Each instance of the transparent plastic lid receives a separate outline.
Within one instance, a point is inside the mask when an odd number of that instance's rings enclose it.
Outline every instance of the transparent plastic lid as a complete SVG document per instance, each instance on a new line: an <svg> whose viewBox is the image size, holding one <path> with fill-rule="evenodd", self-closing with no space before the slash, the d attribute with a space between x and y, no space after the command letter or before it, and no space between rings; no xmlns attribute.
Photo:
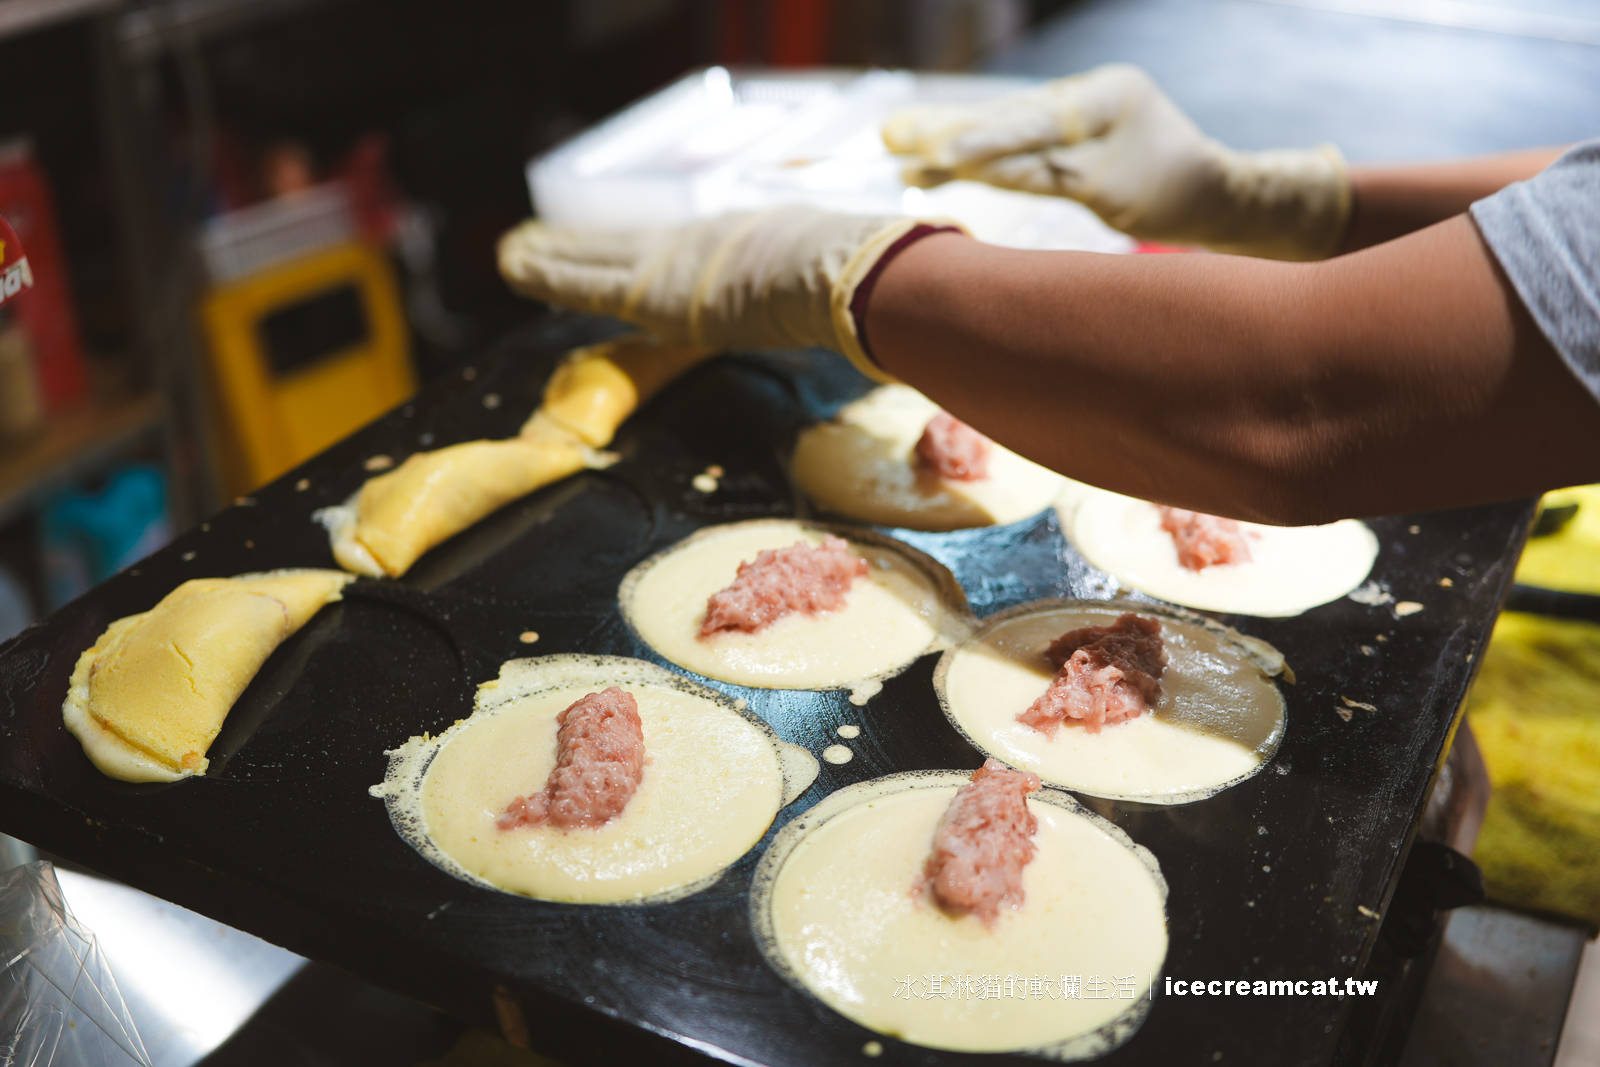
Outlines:
<svg viewBox="0 0 1600 1067"><path fill-rule="evenodd" d="M1135 244L1073 201L1006 191L963 180L928 190L907 187L901 179L902 162L885 150L878 129L891 112L910 105L976 103L1027 87L1029 80L996 76L826 70L743 73L717 67L688 75L529 163L526 175L537 214L551 224L619 229L676 223L730 211L755 210L797 201L847 213L935 215L957 218L982 240L1018 248L1128 251Z"/></svg>
<svg viewBox="0 0 1600 1067"><path fill-rule="evenodd" d="M22 1067L150 1067L151 1061L95 935L73 918L50 863L37 861L0 873L0 1064Z"/></svg>

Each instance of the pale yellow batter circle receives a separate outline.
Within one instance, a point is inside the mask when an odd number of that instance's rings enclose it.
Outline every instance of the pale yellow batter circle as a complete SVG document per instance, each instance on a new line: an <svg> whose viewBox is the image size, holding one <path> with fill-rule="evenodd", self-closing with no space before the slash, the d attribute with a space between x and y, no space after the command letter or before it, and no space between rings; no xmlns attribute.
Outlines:
<svg viewBox="0 0 1600 1067"><path fill-rule="evenodd" d="M1036 792L1027 801L1038 822L1035 857L1023 870L1024 905L1003 911L993 932L974 915L952 918L914 890L945 808L969 776L955 772L922 772L861 783L835 793L783 829L757 867L752 893L752 921L758 942L774 969L842 1014L874 1031L918 1045L967 1052L1025 1051L1064 1061L1102 1055L1127 1040L1142 1022L1167 949L1166 885L1154 857L1117 828L1053 789ZM929 995L935 975L942 991L956 990L950 997ZM1076 978L1077 997L1062 996Z"/></svg>
<svg viewBox="0 0 1600 1067"><path fill-rule="evenodd" d="M1191 570L1180 565L1173 536L1162 528L1159 507L1153 503L1094 489L1075 503L1068 526L1073 544L1091 564L1117 578L1127 586L1157 598L1196 609L1270 617L1293 616L1345 596L1366 581L1378 554L1377 537L1364 523L1351 519L1320 526L1282 527L1240 522L1249 535L1250 561Z"/></svg>
<svg viewBox="0 0 1600 1067"><path fill-rule="evenodd" d="M480 686L474 714L437 737L415 737L390 754L390 773L370 792L386 800L395 829L430 861L463 880L538 899L579 903L645 903L676 899L704 888L761 839L776 813L815 780L817 762L804 750L781 741L762 723L734 708L724 697L648 663L617 657L552 656L506 662L496 680ZM557 760L557 715L585 694L615 683L637 698L647 759L641 783L622 813L601 827L564 830L549 826L500 830L495 822L512 800L542 788Z"/></svg>
<svg viewBox="0 0 1600 1067"><path fill-rule="evenodd" d="M789 520L758 520L707 528L633 569L618 591L622 612L639 636L666 659L703 676L759 688L794 689L858 688L899 672L926 651L946 645L966 627L965 602L953 578L936 563L910 547L878 535ZM733 582L741 562L753 560L762 550L784 548L803 540L818 545L829 532L847 538L853 552L869 561L870 573L855 580L843 608L810 616L794 612L757 633L725 632L703 641L698 637L708 598Z"/></svg>
<svg viewBox="0 0 1600 1067"><path fill-rule="evenodd" d="M927 531L942 531L1015 522L1049 508L1067 479L996 444L990 451L987 477L971 481L947 480L918 465L914 450L929 420L940 410L937 404L905 385L885 385L843 408L834 420L805 428L798 436L790 467L797 483L821 509L864 522Z"/></svg>
<svg viewBox="0 0 1600 1067"><path fill-rule="evenodd" d="M1271 676L1285 668L1271 647L1199 618L1149 604L1053 600L1026 604L991 618L965 642L945 654L935 672L934 685L947 716L979 750L1010 765L1035 772L1045 781L1094 796L1159 804L1188 803L1211 795L1256 775L1276 751L1285 731L1286 702ZM1069 720L1049 736L1015 719L1047 690L1056 670L1041 654L1052 640L1082 626L1108 626L1127 611L1160 619L1169 663L1160 679L1164 693L1153 710L1093 733Z"/></svg>

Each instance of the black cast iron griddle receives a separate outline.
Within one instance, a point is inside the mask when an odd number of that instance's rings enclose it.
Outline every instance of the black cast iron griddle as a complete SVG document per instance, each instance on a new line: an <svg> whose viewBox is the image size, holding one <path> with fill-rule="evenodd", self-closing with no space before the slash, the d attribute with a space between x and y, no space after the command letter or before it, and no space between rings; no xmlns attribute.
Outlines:
<svg viewBox="0 0 1600 1067"><path fill-rule="evenodd" d="M399 583L360 582L277 652L236 706L213 749L210 775L169 785L125 785L99 775L61 724L60 708L75 659L113 619L149 608L183 579L334 562L312 511L343 500L364 481L364 460L517 431L560 352L614 330L598 319L558 318L516 339L69 605L0 648L0 830L318 960L331 962L487 1029L525 1030L534 1048L576 1064L723 1060L771 1065L1028 1063L1022 1056L966 1056L911 1047L860 1028L779 979L755 948L746 907L751 872L772 834L704 893L648 908L539 903L462 883L427 863L392 831L383 804L366 792L385 772L384 750L470 713L474 688L508 658L565 651L659 658L623 625L613 596L621 576L638 561L708 523L804 513L783 464L795 430L868 388L840 359L821 352L724 357L695 370L628 422L614 445L623 462L531 494L430 553ZM1362 976L1384 908L1532 517L1529 501L1372 522L1383 546L1373 577L1423 611L1398 619L1391 607L1341 600L1286 621L1226 616L1225 621L1282 649L1299 680L1287 688L1287 736L1270 766L1248 782L1201 802L1172 808L1081 798L1154 852L1170 885L1168 975L1181 979L1314 979ZM841 723L860 724L853 762L830 766L776 826L844 785L911 768L974 769L982 760L939 712L926 655L860 709L841 692L780 692L709 683L748 702L786 739L820 753ZM1332 1062L1353 1001L1326 997L1165 997L1161 979L1144 1027L1104 1064L1324 1064ZM1118 583L1077 556L1049 512L1010 526L945 534L899 533L952 569L979 617L1038 597L1112 598ZM694 491L690 479L713 463L727 471L716 494ZM1341 718L1342 697L1378 707Z"/></svg>

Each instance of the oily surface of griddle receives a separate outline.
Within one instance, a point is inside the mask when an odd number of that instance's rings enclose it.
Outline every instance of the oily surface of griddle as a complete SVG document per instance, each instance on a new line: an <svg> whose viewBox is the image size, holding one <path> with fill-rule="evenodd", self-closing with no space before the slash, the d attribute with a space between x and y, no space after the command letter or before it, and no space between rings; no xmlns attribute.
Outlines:
<svg viewBox="0 0 1600 1067"><path fill-rule="evenodd" d="M359 488L369 459L517 432L561 351L611 332L610 324L564 316L522 335L128 570L0 648L0 829L306 955L338 965L489 1029L525 1027L535 1048L573 1063L719 1060L776 1065L862 1063L865 1042L882 1043L881 1064L1028 1063L1023 1057L958 1055L911 1047L857 1027L782 981L761 959L747 918L750 874L772 834L702 894L651 907L570 906L531 901L462 883L428 864L392 831L383 804L366 792L386 771L384 750L470 714L474 689L510 658L566 651L625 655L663 662L621 622L614 591L629 567L705 524L807 513L783 469L794 431L870 387L828 353L725 356L693 371L623 426L613 446L622 461L529 495L429 553L399 582L360 581L276 653L235 707L211 751L210 775L169 785L133 786L101 777L62 726L60 708L75 659L113 619L149 608L183 579L332 562L325 533L310 516ZM1170 887L1167 975L1177 980L1361 978L1388 897L1531 519L1531 502L1372 521L1382 547L1372 578L1395 600L1421 603L1413 615L1345 598L1292 619L1218 618L1280 648L1293 668L1285 740L1271 764L1253 779L1202 802L1172 808L1080 798L1155 853ZM953 730L936 704L927 655L859 708L842 692L780 692L708 683L746 701L786 739L819 754L843 723L861 727L847 764L823 763L817 784L778 817L774 830L836 788L899 770L978 767L982 757ZM1158 974L1152 1012L1138 1033L1101 1063L1333 1063L1352 997L1168 997ZM1039 597L1113 598L1119 584L1080 559L1049 512L1011 526L942 534L896 533L951 568L978 617ZM726 471L715 494L699 493L690 480L712 464Z"/></svg>

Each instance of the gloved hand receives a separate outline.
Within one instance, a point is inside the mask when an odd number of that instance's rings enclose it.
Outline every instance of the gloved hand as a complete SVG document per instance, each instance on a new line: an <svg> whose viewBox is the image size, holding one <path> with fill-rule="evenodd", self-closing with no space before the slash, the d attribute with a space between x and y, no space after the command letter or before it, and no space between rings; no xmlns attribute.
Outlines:
<svg viewBox="0 0 1600 1067"><path fill-rule="evenodd" d="M521 294L585 311L619 317L664 340L714 348L783 348L825 346L846 355L861 371L881 381L892 380L869 359L858 337L850 302L883 254L925 221L904 217L840 215L796 204L758 213L731 214L672 227L616 231L555 228L531 219L504 235L498 249L500 271L512 288Z"/></svg>
<svg viewBox="0 0 1600 1067"><path fill-rule="evenodd" d="M1216 250L1284 260L1312 260L1334 255L1345 236L1350 214L1350 186L1343 157L1331 144L1308 150L1235 151L1203 135L1141 69L1126 65L1108 65L977 106L911 108L891 116L881 132L890 151L915 157L906 179L922 186L959 178L1081 201L1114 228L1141 239L1206 246Z"/></svg>

